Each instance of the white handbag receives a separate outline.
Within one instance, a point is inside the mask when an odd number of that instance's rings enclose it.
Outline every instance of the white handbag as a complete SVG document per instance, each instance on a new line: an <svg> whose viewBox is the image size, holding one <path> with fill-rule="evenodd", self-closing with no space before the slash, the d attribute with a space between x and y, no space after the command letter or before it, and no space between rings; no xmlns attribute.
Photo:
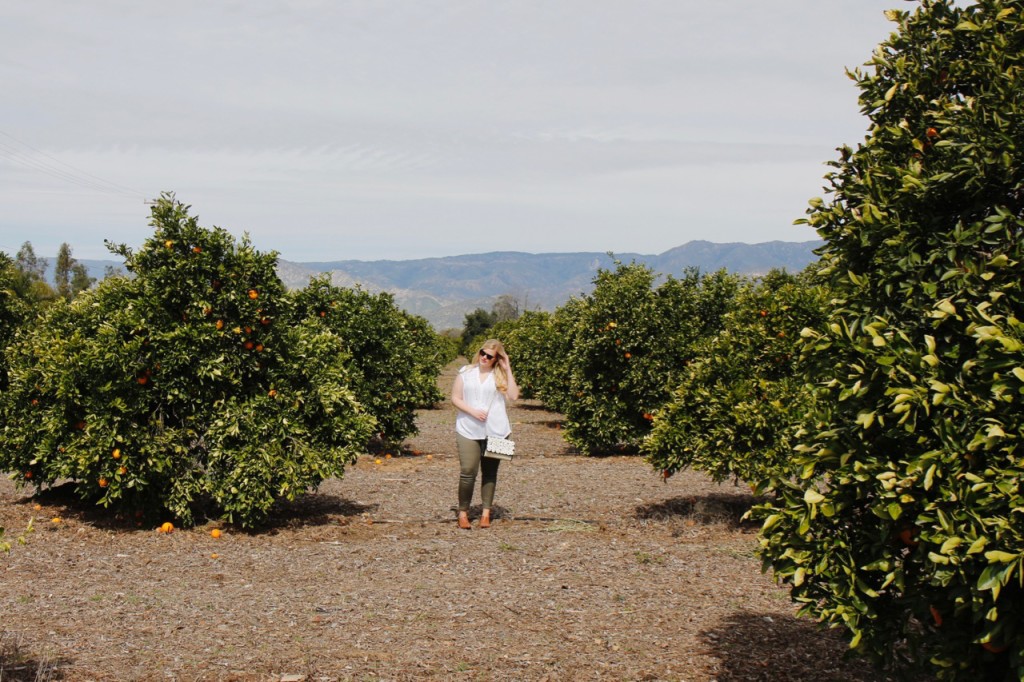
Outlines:
<svg viewBox="0 0 1024 682"><path fill-rule="evenodd" d="M489 458L503 460L512 460L514 454L515 442L507 438L492 436L488 436L485 451L483 456ZM488 405L488 411L492 408L497 393L495 393Z"/></svg>
<svg viewBox="0 0 1024 682"><path fill-rule="evenodd" d="M487 437L487 444L484 456L492 459L509 460L513 459L515 447L515 443L510 439L492 436Z"/></svg>

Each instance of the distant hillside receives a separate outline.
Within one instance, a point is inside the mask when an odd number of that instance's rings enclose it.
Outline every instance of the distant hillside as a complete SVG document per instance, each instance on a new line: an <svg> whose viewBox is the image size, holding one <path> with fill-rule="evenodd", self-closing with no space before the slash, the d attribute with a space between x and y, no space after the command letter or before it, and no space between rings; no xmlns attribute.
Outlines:
<svg viewBox="0 0 1024 682"><path fill-rule="evenodd" d="M368 291L390 291L400 306L411 313L423 316L437 329L461 328L466 313L480 307L489 310L498 296L509 294L517 298L525 308L551 310L570 298L590 291L598 267L613 267L613 258L604 252L552 253L494 252L447 257L407 260L304 262L279 261L278 273L288 288L302 288L312 276L327 272L338 286L361 286ZM705 273L723 269L742 274L763 274L774 268L784 268L792 272L801 270L816 259L812 251L822 243L817 241L799 242L774 241L757 244L734 243L718 244L706 241L693 241L657 255L626 253L614 254L615 261L644 263L657 273L679 276L687 267L696 267ZM107 266L123 269L121 261L83 260L92 276L101 279ZM47 274L52 277L52 267Z"/></svg>
<svg viewBox="0 0 1024 682"><path fill-rule="evenodd" d="M696 267L705 272L723 269L742 274L763 274L774 268L784 268L792 272L801 270L816 259L812 251L822 243L817 241L715 244L707 241L693 241L657 255L645 255L632 253L608 254L591 252L534 254L518 252L498 252L402 261L280 262L279 273L288 287L303 287L311 275L329 272L335 284L349 286L357 283L371 291L390 291L405 310L425 317L438 329L461 327L466 313L478 307L489 309L498 296L511 293L528 309L553 309L573 296L589 292L598 267L613 267L613 260L644 263L657 273L679 276L687 267Z"/></svg>

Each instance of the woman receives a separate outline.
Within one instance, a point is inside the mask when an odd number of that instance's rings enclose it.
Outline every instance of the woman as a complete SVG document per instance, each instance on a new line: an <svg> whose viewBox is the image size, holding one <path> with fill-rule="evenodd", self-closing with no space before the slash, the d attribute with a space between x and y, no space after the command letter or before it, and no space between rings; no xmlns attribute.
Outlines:
<svg viewBox="0 0 1024 682"><path fill-rule="evenodd" d="M501 342L493 338L485 342L470 364L461 369L454 382L451 399L458 412L456 422L456 435L460 464L460 475L458 491L458 527L464 529L471 529L468 514L478 471L482 470L481 483L482 511L479 524L480 528L489 528L491 520L491 510L500 460L483 457L488 436L509 437L511 430L506 408L507 401L519 399L519 391L507 355Z"/></svg>

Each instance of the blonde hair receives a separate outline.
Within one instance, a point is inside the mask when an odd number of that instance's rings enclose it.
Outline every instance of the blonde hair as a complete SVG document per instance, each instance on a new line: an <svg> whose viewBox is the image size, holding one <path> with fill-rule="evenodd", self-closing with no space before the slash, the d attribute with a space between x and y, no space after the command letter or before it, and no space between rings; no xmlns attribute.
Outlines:
<svg viewBox="0 0 1024 682"><path fill-rule="evenodd" d="M496 339L487 339L481 346L475 355L471 364L473 366L478 366L480 359L480 350L488 351L495 356L495 362L492 371L494 376L496 388L502 393L507 393L507 377L504 370L497 363L498 357L504 357L508 362L508 356L502 343Z"/></svg>

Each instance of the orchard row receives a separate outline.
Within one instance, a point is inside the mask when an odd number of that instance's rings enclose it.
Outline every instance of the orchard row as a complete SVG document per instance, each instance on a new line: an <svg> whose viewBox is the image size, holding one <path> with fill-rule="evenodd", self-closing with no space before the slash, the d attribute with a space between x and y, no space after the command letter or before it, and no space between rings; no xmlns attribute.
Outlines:
<svg viewBox="0 0 1024 682"><path fill-rule="evenodd" d="M332 286L328 279L315 279L299 292L287 293L276 273L276 255L260 253L245 238L239 243L224 230L201 228L185 207L166 194L152 209L153 235L137 250L111 245L124 258L131 277L110 277L67 303L57 302L35 317L9 297L0 300L7 350L1 398L0 468L24 483L43 486L70 479L81 497L123 513L154 517L167 511L187 525L200 510L246 526L260 523L277 499L292 499L329 477L336 476L373 440L397 444L415 431L414 410L441 400L435 376L454 356L454 345L437 336L426 321L398 310L390 296Z"/></svg>
<svg viewBox="0 0 1024 682"><path fill-rule="evenodd" d="M593 294L570 302L551 315L532 314L496 334L506 338L525 386L566 415L566 438L586 452L636 447L665 475L689 465L721 479L733 474L750 482L763 499L750 513L763 522L760 540L763 564L788 585L802 612L848 631L852 648L900 670L898 677L927 670L944 679L1024 680L1024 155L1024 3L1020 0L923 0L914 12L888 11L897 28L862 70L851 71L870 129L861 145L841 148L827 180L828 198L812 200L806 221L825 240L812 275L771 275L756 283L716 274L655 282L650 272L634 265L599 274Z"/></svg>

